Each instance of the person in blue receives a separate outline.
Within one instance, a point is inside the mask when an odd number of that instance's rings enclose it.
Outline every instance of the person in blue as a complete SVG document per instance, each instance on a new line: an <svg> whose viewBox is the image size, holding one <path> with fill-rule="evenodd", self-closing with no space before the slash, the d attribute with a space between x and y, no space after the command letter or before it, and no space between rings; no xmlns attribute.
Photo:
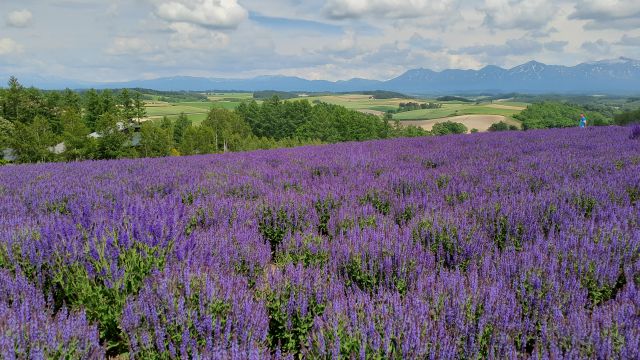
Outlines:
<svg viewBox="0 0 640 360"><path fill-rule="evenodd" d="M587 124L587 119L585 115L583 114L581 114L581 116L579 126L581 128L585 128Z"/></svg>

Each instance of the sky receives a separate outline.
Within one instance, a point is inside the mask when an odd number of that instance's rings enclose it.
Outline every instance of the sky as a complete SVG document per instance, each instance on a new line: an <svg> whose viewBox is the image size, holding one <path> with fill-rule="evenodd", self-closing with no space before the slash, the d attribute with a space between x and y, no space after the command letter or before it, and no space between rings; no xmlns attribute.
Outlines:
<svg viewBox="0 0 640 360"><path fill-rule="evenodd" d="M227 78L244 78L262 75L288 75L311 79L342 80L357 78L387 80L415 68L441 70L449 68L478 69L490 64L508 68L533 60L549 64L572 65L584 62L621 57L640 59L640 0L438 0L56 0L0 0L0 77L26 75L97 82L112 82L182 75Z"/></svg>

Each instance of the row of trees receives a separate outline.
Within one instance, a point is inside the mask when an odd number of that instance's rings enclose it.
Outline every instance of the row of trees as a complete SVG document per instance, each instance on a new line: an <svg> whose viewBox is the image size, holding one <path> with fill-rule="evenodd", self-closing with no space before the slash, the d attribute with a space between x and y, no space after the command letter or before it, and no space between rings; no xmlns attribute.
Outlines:
<svg viewBox="0 0 640 360"><path fill-rule="evenodd" d="M144 121L146 114L142 94L137 91L122 90L117 92L91 90L79 93L70 90L45 92L37 89L22 87L14 77L10 79L8 89L0 89L0 150L8 149L17 162L71 161L87 159L111 159L127 157L148 157L201 154L297 146L301 145L387 138L401 136L425 136L431 133L416 127L402 127L399 123L391 124L389 120L349 110L344 107L322 103L312 106L307 100L284 102L275 96L259 104L254 101L243 104L235 111L213 108L201 125L195 126L184 113L175 120L165 118L158 122Z"/></svg>
<svg viewBox="0 0 640 360"><path fill-rule="evenodd" d="M259 137L270 137L277 140L289 138L314 139L324 142L330 143L346 141L357 141L397 137L420 136L430 135L429 133L419 128L413 127L403 127L398 123L392 125L389 117L382 118L375 116L354 111L341 106L320 102L313 105L308 100L290 101L282 101L277 97L273 97L259 104L255 101L243 103L236 109L236 113L243 119L250 128L252 133Z"/></svg>
<svg viewBox="0 0 640 360"><path fill-rule="evenodd" d="M584 113L588 119L588 124L594 126L604 126L613 124L613 119L595 111L589 111L583 107L576 105L558 102L543 102L530 105L525 110L513 117L521 121L524 130L533 129L574 127L578 125L581 113Z"/></svg>
<svg viewBox="0 0 640 360"><path fill-rule="evenodd" d="M640 124L640 109L638 109L634 110L626 111L620 114L617 114L614 119L616 124L620 125L639 124Z"/></svg>

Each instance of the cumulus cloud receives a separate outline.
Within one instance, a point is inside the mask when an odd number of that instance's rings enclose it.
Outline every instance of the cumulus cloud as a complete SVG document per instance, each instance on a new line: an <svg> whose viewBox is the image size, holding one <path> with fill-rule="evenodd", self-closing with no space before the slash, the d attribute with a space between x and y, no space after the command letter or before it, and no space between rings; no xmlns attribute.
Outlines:
<svg viewBox="0 0 640 360"><path fill-rule="evenodd" d="M549 51L556 52L562 52L567 45L568 45L568 41L551 41L544 44L544 48Z"/></svg>
<svg viewBox="0 0 640 360"><path fill-rule="evenodd" d="M11 38L0 38L0 55L9 55L13 54L20 53L23 51L23 47Z"/></svg>
<svg viewBox="0 0 640 360"><path fill-rule="evenodd" d="M173 0L167 1L159 0L155 0L155 14L162 19L173 22L189 23L213 29L230 29L235 28L248 17L248 12L235 0Z"/></svg>
<svg viewBox="0 0 640 360"><path fill-rule="evenodd" d="M540 51L543 49L543 45L535 40L525 39L509 39L504 44L496 45L480 45L465 47L461 48L454 52L458 54L481 55L486 55L490 57L502 57L512 55L525 55L535 53Z"/></svg>
<svg viewBox="0 0 640 360"><path fill-rule="evenodd" d="M170 24L170 29L175 32L170 37L169 46L173 48L182 49L196 50L198 51L222 48L228 45L229 41L229 36L221 32L220 32L202 28L189 23L181 22Z"/></svg>
<svg viewBox="0 0 640 360"><path fill-rule="evenodd" d="M415 48L416 48L428 51L439 51L445 48L443 44L439 39L426 38L415 32L409 40L408 44Z"/></svg>
<svg viewBox="0 0 640 360"><path fill-rule="evenodd" d="M149 53L155 50L153 46L143 39L135 37L116 37L113 41L110 47L106 51L107 54L112 55L119 55L142 54Z"/></svg>
<svg viewBox="0 0 640 360"><path fill-rule="evenodd" d="M11 27L15 27L19 28L28 27L31 23L33 18L32 14L29 10L23 9L25 10L19 10L13 11L8 13L6 19L6 24Z"/></svg>
<svg viewBox="0 0 640 360"><path fill-rule="evenodd" d="M611 44L603 39L599 39L593 42L589 41L582 44L581 48L587 51L587 52L595 54L608 55L611 53Z"/></svg>
<svg viewBox="0 0 640 360"><path fill-rule="evenodd" d="M328 0L324 8L324 13L329 17L335 19L351 19L371 16L397 19L444 15L450 12L458 6L459 0L443 0L439 1L433 0Z"/></svg>
<svg viewBox="0 0 640 360"><path fill-rule="evenodd" d="M617 29L634 29L640 26L640 2L633 0L579 0L576 3L574 12L569 17L569 19L586 20L585 28L593 30L610 28Z"/></svg>
<svg viewBox="0 0 640 360"><path fill-rule="evenodd" d="M557 6L551 4L546 0L485 0L484 3L478 10L484 14L484 24L491 29L499 29L503 30L512 29L523 29L541 31L541 29L546 27L557 14Z"/></svg>
<svg viewBox="0 0 640 360"><path fill-rule="evenodd" d="M640 36L635 37L624 34L621 39L617 43L617 45L627 46L636 47L640 47Z"/></svg>

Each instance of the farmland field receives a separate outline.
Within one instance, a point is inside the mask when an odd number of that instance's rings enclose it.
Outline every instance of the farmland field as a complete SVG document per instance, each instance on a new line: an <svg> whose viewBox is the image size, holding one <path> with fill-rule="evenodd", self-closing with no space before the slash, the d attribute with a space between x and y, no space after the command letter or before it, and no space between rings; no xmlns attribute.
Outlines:
<svg viewBox="0 0 640 360"><path fill-rule="evenodd" d="M480 104L480 105L460 103L443 103L442 108L436 109L429 109L401 112L394 115L394 119L403 120L426 120L465 115L499 115L509 117L520 112L523 108L515 106L504 105L510 108L498 107L498 104Z"/></svg>
<svg viewBox="0 0 640 360"><path fill-rule="evenodd" d="M402 122L403 125L411 125L419 127L429 131L432 130L433 125L447 121L457 122L465 125L469 131L472 129L476 129L482 132L487 131L492 124L500 122L504 122L510 125L514 125L520 128L520 123L517 121L501 115L462 115L458 116L427 120L407 120Z"/></svg>
<svg viewBox="0 0 640 360"><path fill-rule="evenodd" d="M628 128L608 127L416 138L192 157L8 166L0 168L0 350L4 358L100 358L104 357L257 359L272 358L605 358L640 359L640 141L630 139Z"/></svg>
<svg viewBox="0 0 640 360"><path fill-rule="evenodd" d="M185 113L197 124L204 120L209 109L213 107L222 108L233 111L242 101L249 101L253 99L253 93L212 93L206 95L209 101L168 103L157 101L147 103L147 115L150 120L160 120L164 115L173 120L181 113ZM480 104L453 102L444 102L441 109L429 109L410 111L394 114L394 118L402 121L411 120L430 120L463 115L500 115L508 118L524 109L527 104L503 101L492 104ZM306 96L285 100L290 101L306 100L310 102L319 101L342 106L365 113L379 116L383 116L386 111L398 109L399 104L410 102L435 102L435 100L402 98L382 99L373 99L369 95L353 94L335 94L337 95Z"/></svg>

